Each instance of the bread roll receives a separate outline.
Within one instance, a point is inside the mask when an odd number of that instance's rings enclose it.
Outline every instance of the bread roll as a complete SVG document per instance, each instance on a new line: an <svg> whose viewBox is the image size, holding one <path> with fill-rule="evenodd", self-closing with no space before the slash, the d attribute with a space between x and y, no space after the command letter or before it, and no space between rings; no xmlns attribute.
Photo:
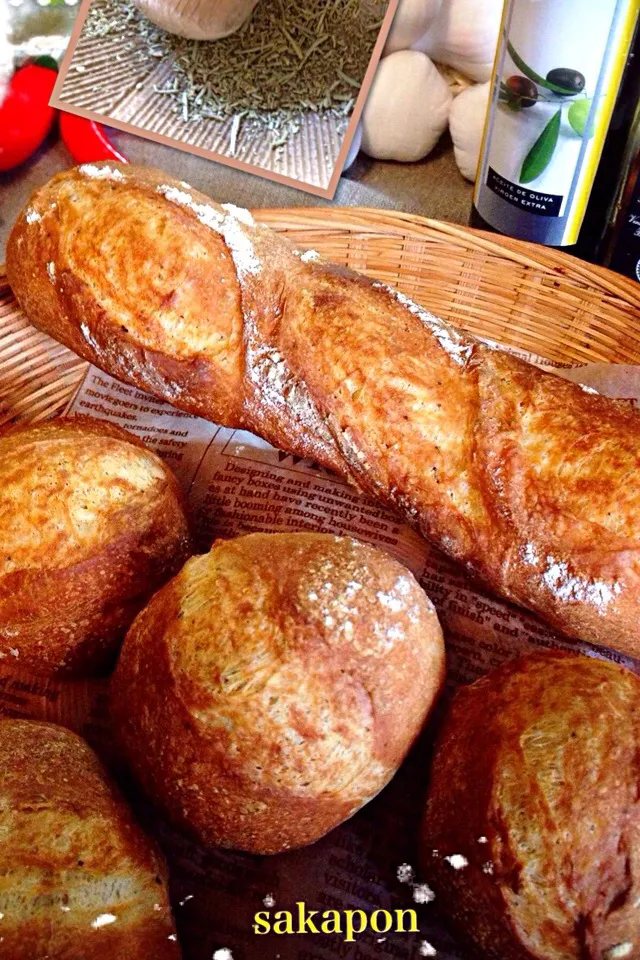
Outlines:
<svg viewBox="0 0 640 960"><path fill-rule="evenodd" d="M0 956L12 960L180 960L168 897L166 866L159 851L136 824L128 808L88 745L72 732L48 723L0 718Z"/></svg>
<svg viewBox="0 0 640 960"><path fill-rule="evenodd" d="M129 630L111 683L113 719L132 769L147 792L174 820L190 828L203 843L270 854L313 842L368 802L393 775L419 731L440 688L444 670L443 638L433 606L409 572L383 552L348 538L302 533L298 534L254 534L216 543L209 554L190 559L177 577L156 594Z"/></svg>
<svg viewBox="0 0 640 960"><path fill-rule="evenodd" d="M454 921L456 931L472 943L478 956L494 960L610 960L640 957L640 678L617 665L579 655L548 653L515 660L457 692L447 715L435 752L420 843L424 876L435 892L435 904Z"/></svg>
<svg viewBox="0 0 640 960"><path fill-rule="evenodd" d="M188 411L226 425L249 429L288 452L313 458L349 478L364 492L402 511L422 534L491 590L538 613L558 631L640 655L640 412L543 371L454 329L391 288L295 250L286 239L253 222L249 212L222 206L158 172L113 163L85 165L61 174L35 192L11 231L7 251L7 271L14 293L30 321L98 366Z"/></svg>
<svg viewBox="0 0 640 960"><path fill-rule="evenodd" d="M16 427L0 435L0 658L16 658L16 665L43 674L92 672L111 664L124 632L149 595L177 571L189 554L189 536L181 495L176 479L157 456L126 431L105 422L79 417Z"/></svg>

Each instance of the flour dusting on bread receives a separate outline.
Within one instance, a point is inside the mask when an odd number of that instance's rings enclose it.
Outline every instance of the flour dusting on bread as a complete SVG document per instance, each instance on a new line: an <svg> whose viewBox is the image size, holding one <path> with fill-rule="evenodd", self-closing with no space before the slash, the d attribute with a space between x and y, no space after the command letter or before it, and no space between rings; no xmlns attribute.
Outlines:
<svg viewBox="0 0 640 960"><path fill-rule="evenodd" d="M467 363L473 354L474 344L470 342L465 342L464 338L455 329L433 314L427 311L397 289L381 281L374 281L372 286L377 289L385 289L398 302L430 329L444 350L456 363L463 365Z"/></svg>
<svg viewBox="0 0 640 960"><path fill-rule="evenodd" d="M610 583L600 579L590 579L569 573L567 562L555 560L552 556L547 556L546 560L547 566L542 575L545 584L560 600L569 601L588 602L602 609L607 607L621 592L622 588L618 580Z"/></svg>
<svg viewBox="0 0 640 960"><path fill-rule="evenodd" d="M107 165L101 165L86 163L81 165L77 168L80 173L93 179L110 180L120 182L124 182L126 178L121 170Z"/></svg>
<svg viewBox="0 0 640 960"><path fill-rule="evenodd" d="M195 201L192 195L171 185L161 184L155 189L169 201L192 210L200 222L222 235L230 251L240 280L247 274L257 275L262 267L251 240L240 224L254 227L254 221L249 211L231 204L222 205L227 212L224 216L212 206Z"/></svg>

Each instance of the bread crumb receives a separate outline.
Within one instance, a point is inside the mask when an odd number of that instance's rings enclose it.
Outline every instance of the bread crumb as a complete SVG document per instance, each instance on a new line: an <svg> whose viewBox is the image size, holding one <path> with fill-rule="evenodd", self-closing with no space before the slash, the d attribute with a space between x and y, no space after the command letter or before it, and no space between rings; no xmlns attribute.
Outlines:
<svg viewBox="0 0 640 960"><path fill-rule="evenodd" d="M214 951L213 956L213 960L233 960L232 953L229 948L219 948Z"/></svg>
<svg viewBox="0 0 640 960"><path fill-rule="evenodd" d="M48 261L46 264L46 269L50 279L53 280L55 277L55 265L53 261Z"/></svg>
<svg viewBox="0 0 640 960"><path fill-rule="evenodd" d="M419 948L419 952L421 956L426 957L432 957L436 956L437 952L434 946L424 939L420 944Z"/></svg>
<svg viewBox="0 0 640 960"><path fill-rule="evenodd" d="M397 867L397 876L398 880L402 883L408 883L412 882L414 876L414 872L413 867L406 863L404 863Z"/></svg>
<svg viewBox="0 0 640 960"><path fill-rule="evenodd" d="M25 221L29 224L37 222L41 220L41 215L34 209L30 207L26 209L25 216Z"/></svg>
<svg viewBox="0 0 640 960"><path fill-rule="evenodd" d="M274 906L276 902L274 897L271 893L267 893L263 899L263 903L265 907L270 908Z"/></svg>
<svg viewBox="0 0 640 960"><path fill-rule="evenodd" d="M168 940L175 941L177 941L177 936L175 933L171 933L173 934L168 935Z"/></svg>
<svg viewBox="0 0 640 960"><path fill-rule="evenodd" d="M489 843L488 842L488 840L486 836L482 835L483 836L478 837L477 842L483 844Z"/></svg>
<svg viewBox="0 0 640 960"><path fill-rule="evenodd" d="M467 858L460 854L454 854L449 856L445 856L444 859L449 862L452 867L457 870L468 866L468 862Z"/></svg>
<svg viewBox="0 0 640 960"><path fill-rule="evenodd" d="M425 904L432 902L435 898L435 894L431 888L425 883L420 884L415 884L413 890L413 898L416 903Z"/></svg>
<svg viewBox="0 0 640 960"><path fill-rule="evenodd" d="M16 658L20 657L19 656L19 650L16 648L11 648L10 646L9 650L10 654Z"/></svg>
<svg viewBox="0 0 640 960"><path fill-rule="evenodd" d="M299 255L301 261L307 263L305 262L310 262L320 260L320 254L316 251L312 249L307 250Z"/></svg>
<svg viewBox="0 0 640 960"><path fill-rule="evenodd" d="M104 913L97 916L91 923L91 928L98 929L104 926L115 922L117 918L115 914L109 913Z"/></svg>

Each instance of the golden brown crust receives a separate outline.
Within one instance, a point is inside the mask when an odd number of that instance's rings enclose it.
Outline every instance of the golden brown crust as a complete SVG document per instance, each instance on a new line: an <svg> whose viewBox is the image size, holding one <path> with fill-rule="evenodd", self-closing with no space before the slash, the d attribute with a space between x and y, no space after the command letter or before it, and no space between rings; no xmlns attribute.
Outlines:
<svg viewBox="0 0 640 960"><path fill-rule="evenodd" d="M17 664L46 675L61 671L86 674L110 664L123 634L149 595L176 572L189 554L189 536L181 492L174 476L156 455L120 427L79 416L12 428L0 434L0 658L16 658Z"/></svg>
<svg viewBox="0 0 640 960"><path fill-rule="evenodd" d="M405 756L441 686L444 670L443 637L433 607L408 570L380 551L350 539L317 534L255 534L216 543L209 554L191 559L177 576L154 597L129 630L111 683L113 718L129 762L144 788L175 820L193 829L203 842L267 854L310 843L356 811L385 785Z"/></svg>
<svg viewBox="0 0 640 960"><path fill-rule="evenodd" d="M402 510L424 535L498 593L533 610L564 633L640 655L636 624L640 614L639 485L640 414L619 402L591 394L454 330L385 286L293 250L287 240L256 224L244 212L222 207L159 172L110 164L86 166L61 174L35 193L11 232L7 257L8 276L21 306L34 323L107 371L187 410L224 424L249 428L286 450L314 458L343 474L363 490Z"/></svg>
<svg viewBox="0 0 640 960"><path fill-rule="evenodd" d="M422 866L440 909L452 918L460 935L470 939L480 956L493 960L609 960L640 955L640 799L640 678L612 663L558 652L517 659L455 693L436 747L420 841Z"/></svg>
<svg viewBox="0 0 640 960"><path fill-rule="evenodd" d="M180 960L167 892L167 870L161 853L139 828L126 805L88 745L68 730L47 723L1 718L0 725L0 913L2 955L15 960L125 960Z"/></svg>

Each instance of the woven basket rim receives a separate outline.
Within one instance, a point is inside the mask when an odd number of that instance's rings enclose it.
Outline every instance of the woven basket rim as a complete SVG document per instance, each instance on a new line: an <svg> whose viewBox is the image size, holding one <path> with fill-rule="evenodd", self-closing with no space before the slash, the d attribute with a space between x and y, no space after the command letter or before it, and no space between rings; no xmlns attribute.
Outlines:
<svg viewBox="0 0 640 960"><path fill-rule="evenodd" d="M640 364L640 290L634 281L556 250L409 213L365 207L323 207L257 208L252 211L256 219L288 235L300 247L316 247L327 260L347 265L397 287L429 311L474 334L564 366L595 362ZM62 411L87 367L86 362L30 325L12 295L2 266L0 310L0 427L16 419L40 419Z"/></svg>
<svg viewBox="0 0 640 960"><path fill-rule="evenodd" d="M338 206L328 207L272 207L250 208L255 219L284 230L316 227L323 232L352 231L356 224L360 232L366 235L381 233L403 237L411 236L418 240L425 239L425 235L437 233L465 247L470 247L504 258L506 251L512 261L534 268L566 270L582 280L589 287L597 286L628 300L635 306L640 308L640 292L636 281L600 265L582 260L558 248L536 244L472 227L426 217L421 215L365 206Z"/></svg>

